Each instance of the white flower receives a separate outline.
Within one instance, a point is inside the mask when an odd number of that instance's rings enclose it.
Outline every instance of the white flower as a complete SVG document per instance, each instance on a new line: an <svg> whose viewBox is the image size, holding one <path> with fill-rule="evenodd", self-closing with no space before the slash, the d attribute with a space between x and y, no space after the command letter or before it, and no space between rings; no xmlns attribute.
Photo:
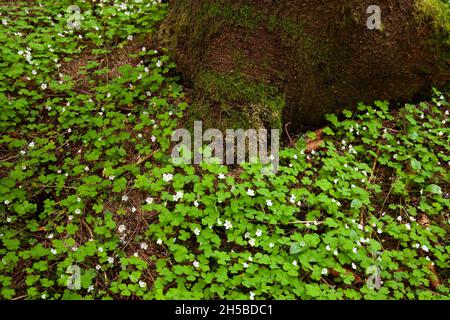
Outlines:
<svg viewBox="0 0 450 320"><path fill-rule="evenodd" d="M46 294L42 294L41 297L42 299L46 299L47 295L46 297Z"/></svg>
<svg viewBox="0 0 450 320"><path fill-rule="evenodd" d="M400 221L398 222L402 221L402 217L400 216L398 216L397 219L397 221Z"/></svg>
<svg viewBox="0 0 450 320"><path fill-rule="evenodd" d="M225 179L225 175L221 173L221 174L218 175L218 179Z"/></svg>
<svg viewBox="0 0 450 320"><path fill-rule="evenodd" d="M27 145L31 148L34 148L35 147L35 143L33 142L31 142Z"/></svg>
<svg viewBox="0 0 450 320"><path fill-rule="evenodd" d="M330 245L327 245L326 248L327 251L330 251L331 250Z"/></svg>
<svg viewBox="0 0 450 320"><path fill-rule="evenodd" d="M88 166L87 166L83 169L87 172L89 172L89 170L90 170Z"/></svg>
<svg viewBox="0 0 450 320"><path fill-rule="evenodd" d="M47 89L48 85L46 83L42 83L41 86L42 89L45 90Z"/></svg>
<svg viewBox="0 0 450 320"><path fill-rule="evenodd" d="M194 202L194 205L197 207L199 207L199 203L196 199Z"/></svg>
<svg viewBox="0 0 450 320"><path fill-rule="evenodd" d="M262 230L261 229L257 229L256 234L257 237L261 237L262 235Z"/></svg>
<svg viewBox="0 0 450 320"><path fill-rule="evenodd" d="M154 142L156 141L156 137L152 135L151 137L151 141Z"/></svg>
<svg viewBox="0 0 450 320"><path fill-rule="evenodd" d="M81 210L80 209L76 209L75 212L75 214L79 215L80 213L81 215Z"/></svg>
<svg viewBox="0 0 450 320"><path fill-rule="evenodd" d="M193 264L195 268L199 268L200 266L200 264L196 259L193 263Z"/></svg>
<svg viewBox="0 0 450 320"><path fill-rule="evenodd" d="M146 200L147 205L148 204L152 204L154 200L152 197L148 197Z"/></svg>
<svg viewBox="0 0 450 320"><path fill-rule="evenodd" d="M182 191L178 191L173 197L173 201L176 201L174 202L178 201L183 198L184 194Z"/></svg>
<svg viewBox="0 0 450 320"><path fill-rule="evenodd" d="M96 267L95 267L98 272L102 267L101 266L101 265L96 265Z"/></svg>
<svg viewBox="0 0 450 320"><path fill-rule="evenodd" d="M232 223L228 220L226 220L224 224L225 229L228 230L233 228Z"/></svg>
<svg viewBox="0 0 450 320"><path fill-rule="evenodd" d="M247 195L252 197L255 196L255 192L251 189L248 189L247 191Z"/></svg>
<svg viewBox="0 0 450 320"><path fill-rule="evenodd" d="M250 238L248 242L250 246L255 246L255 240L256 239L252 238L251 239Z"/></svg>
<svg viewBox="0 0 450 320"><path fill-rule="evenodd" d="M270 243L269 246L271 248L275 247L274 246L274 243Z"/></svg>
<svg viewBox="0 0 450 320"><path fill-rule="evenodd" d="M124 226L123 224L119 226L118 229L119 233L123 233L126 229L125 224Z"/></svg>
<svg viewBox="0 0 450 320"><path fill-rule="evenodd" d="M9 217L6 218L8 219L6 219L8 223L9 223L13 220Z"/></svg>
<svg viewBox="0 0 450 320"><path fill-rule="evenodd" d="M243 265L244 268L248 268L249 264L248 266L248 263L244 262Z"/></svg>
<svg viewBox="0 0 450 320"><path fill-rule="evenodd" d="M134 207L133 206L131 210L132 212L133 213L134 213L138 210Z"/></svg>
<svg viewBox="0 0 450 320"><path fill-rule="evenodd" d="M328 273L328 269L327 268L323 268L321 271L322 276L323 275L327 275Z"/></svg>
<svg viewBox="0 0 450 320"><path fill-rule="evenodd" d="M159 69L161 67L163 63L159 60L158 60L156 64L156 65Z"/></svg>
<svg viewBox="0 0 450 320"><path fill-rule="evenodd" d="M357 268L356 264L355 263L351 263L353 264L351 265L354 270L358 269Z"/></svg>
<svg viewBox="0 0 450 320"><path fill-rule="evenodd" d="M133 36L132 35L128 35L130 36L127 36L127 40L132 41L133 40Z"/></svg>
<svg viewBox="0 0 450 320"><path fill-rule="evenodd" d="M423 249L425 252L429 252L429 248L425 245L422 245L421 249L422 247L422 251Z"/></svg>
<svg viewBox="0 0 450 320"><path fill-rule="evenodd" d="M4 200L4 204L6 205L10 204L10 201L8 200Z"/></svg>
<svg viewBox="0 0 450 320"><path fill-rule="evenodd" d="M295 260L291 263L295 266L298 266L297 260Z"/></svg>
<svg viewBox="0 0 450 320"><path fill-rule="evenodd" d="M136 252L132 255L137 258L139 257L139 256L138 252Z"/></svg>
<svg viewBox="0 0 450 320"><path fill-rule="evenodd" d="M411 225L408 223L406 223L405 226L407 230L411 230Z"/></svg>
<svg viewBox="0 0 450 320"><path fill-rule="evenodd" d="M352 250L354 254L355 253L356 254L357 253L357 249L355 246Z"/></svg>
<svg viewBox="0 0 450 320"><path fill-rule="evenodd" d="M267 201L266 199L266 204L269 208L270 207L274 204L273 203L272 201L268 199Z"/></svg>
<svg viewBox="0 0 450 320"><path fill-rule="evenodd" d="M173 175L169 173L167 174L163 174L163 180L166 182L171 182L169 181L173 180Z"/></svg>
<svg viewBox="0 0 450 320"><path fill-rule="evenodd" d="M88 293L92 292L94 290L94 286L92 285L89 286L87 292L88 290Z"/></svg>
<svg viewBox="0 0 450 320"><path fill-rule="evenodd" d="M54 234L52 233L47 236L48 239L52 239L54 236Z"/></svg>
<svg viewBox="0 0 450 320"><path fill-rule="evenodd" d="M143 242L141 243L140 244L140 248L143 250L147 250L148 248L148 247L147 243Z"/></svg>
<svg viewBox="0 0 450 320"><path fill-rule="evenodd" d="M338 255L338 251L336 250L332 253L337 256Z"/></svg>
<svg viewBox="0 0 450 320"><path fill-rule="evenodd" d="M289 199L290 203L294 204L296 200L296 196L295 195L291 195L290 200Z"/></svg>
<svg viewBox="0 0 450 320"><path fill-rule="evenodd" d="M109 264L113 264L114 262L114 258L112 257L108 257L107 260Z"/></svg>
<svg viewBox="0 0 450 320"><path fill-rule="evenodd" d="M121 199L122 199L123 202L125 202L129 200L128 196L127 195L123 195Z"/></svg>
<svg viewBox="0 0 450 320"><path fill-rule="evenodd" d="M193 231L196 236L199 236L200 234L200 229L199 228L195 228L194 231Z"/></svg>
<svg viewBox="0 0 450 320"><path fill-rule="evenodd" d="M147 285L148 284L143 281L139 281L139 285L141 288L145 288Z"/></svg>
<svg viewBox="0 0 450 320"><path fill-rule="evenodd" d="M233 228L233 226L229 220L225 220L225 224L222 226L226 227L224 228L228 230Z"/></svg>
<svg viewBox="0 0 450 320"><path fill-rule="evenodd" d="M53 248L50 250L53 255L56 255L57 254L57 250Z"/></svg>
<svg viewBox="0 0 450 320"><path fill-rule="evenodd" d="M102 247L99 247L98 250L101 254L104 250Z"/></svg>

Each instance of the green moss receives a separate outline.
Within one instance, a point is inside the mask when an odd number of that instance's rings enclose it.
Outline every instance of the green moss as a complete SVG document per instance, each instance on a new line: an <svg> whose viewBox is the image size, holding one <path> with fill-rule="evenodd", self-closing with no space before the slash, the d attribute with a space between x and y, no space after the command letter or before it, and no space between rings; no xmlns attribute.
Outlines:
<svg viewBox="0 0 450 320"><path fill-rule="evenodd" d="M221 129L236 128L248 129L249 128L281 128L282 124L282 112L285 105L284 98L276 87L266 85L260 82L256 82L247 80L242 76L236 73L220 74L209 71L200 74L195 81L195 91L197 95L190 111L192 120L204 119L205 123L205 127L212 127Z"/></svg>
<svg viewBox="0 0 450 320"><path fill-rule="evenodd" d="M421 14L417 15L419 19L426 20L430 19L433 21L433 25L438 31L442 31L446 32L448 37L450 34L450 7L439 0L417 0L416 3L416 7Z"/></svg>

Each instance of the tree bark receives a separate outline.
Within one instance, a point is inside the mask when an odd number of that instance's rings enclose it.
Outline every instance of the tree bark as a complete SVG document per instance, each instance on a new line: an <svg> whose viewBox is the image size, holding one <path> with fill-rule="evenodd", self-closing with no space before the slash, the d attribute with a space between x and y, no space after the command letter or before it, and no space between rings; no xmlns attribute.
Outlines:
<svg viewBox="0 0 450 320"><path fill-rule="evenodd" d="M280 127L288 122L293 129L320 124L325 114L356 106L358 102L371 103L378 100L408 101L428 92L432 86L441 87L449 83L450 77L450 9L440 0L326 0L169 0L170 11L159 37L174 59L186 83L192 88L193 96L192 117L204 120L208 126L222 128L251 127ZM367 27L368 7L376 3L381 9L381 29L371 30Z"/></svg>

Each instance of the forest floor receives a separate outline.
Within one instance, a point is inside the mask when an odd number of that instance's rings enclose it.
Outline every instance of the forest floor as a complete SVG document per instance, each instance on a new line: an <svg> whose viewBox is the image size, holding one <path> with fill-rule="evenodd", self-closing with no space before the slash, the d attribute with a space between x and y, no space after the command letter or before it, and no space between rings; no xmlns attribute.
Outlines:
<svg viewBox="0 0 450 320"><path fill-rule="evenodd" d="M5 299L331 299L444 299L450 298L450 240L450 105L447 93L435 90L432 100L392 110L388 102L376 102L373 106L359 105L358 109L327 117L328 125L317 131L305 133L281 149L279 171L273 175L262 175L262 164L243 164L239 166L173 164L170 160L172 131L181 126L190 106L170 59L161 48L151 48L152 36L166 13L166 6L152 0L139 3L106 0L99 3L88 1L78 3L83 18L80 29L68 28L67 20L77 23L76 9L68 13L69 1L51 1L0 6L0 39L2 56L0 70L0 298Z"/></svg>

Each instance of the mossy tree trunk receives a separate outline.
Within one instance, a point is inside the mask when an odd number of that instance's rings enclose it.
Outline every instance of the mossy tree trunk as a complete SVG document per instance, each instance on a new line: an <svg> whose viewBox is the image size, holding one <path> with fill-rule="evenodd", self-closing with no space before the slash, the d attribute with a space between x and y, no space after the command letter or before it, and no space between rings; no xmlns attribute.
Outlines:
<svg viewBox="0 0 450 320"><path fill-rule="evenodd" d="M289 122L293 129L316 124L322 121L324 114L355 106L358 102L371 103L375 100L409 100L429 91L432 86L444 86L450 79L450 11L441 0L276 0L169 0L170 12L160 35L161 41L168 48L185 80L193 89L193 100L192 117L205 120L210 127L275 127ZM367 26L367 8L376 3L381 9L381 29L371 31Z"/></svg>

